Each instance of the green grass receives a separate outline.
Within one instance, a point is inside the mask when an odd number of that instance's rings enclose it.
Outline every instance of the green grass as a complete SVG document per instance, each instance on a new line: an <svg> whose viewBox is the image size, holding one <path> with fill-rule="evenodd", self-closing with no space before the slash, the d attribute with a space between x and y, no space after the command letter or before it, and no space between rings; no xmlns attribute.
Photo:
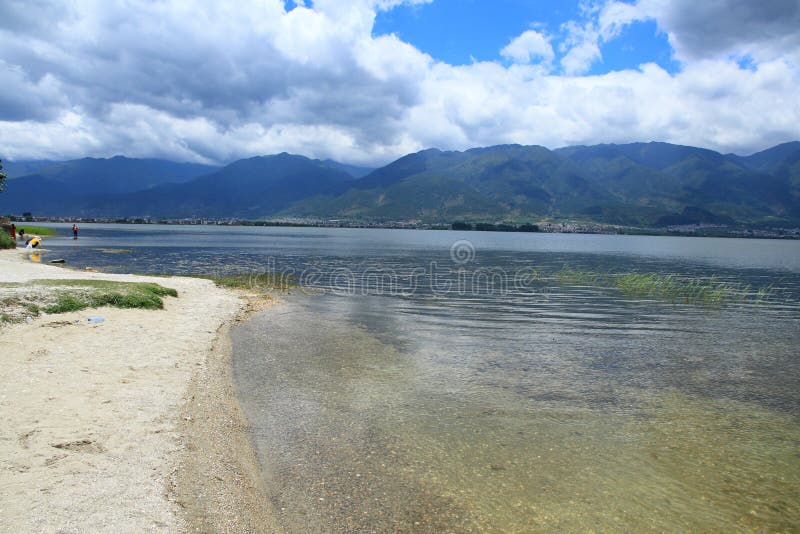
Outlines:
<svg viewBox="0 0 800 534"><path fill-rule="evenodd" d="M0 283L0 323L19 322L29 317L35 317L42 313L55 314L108 306L118 308L163 309L164 305L163 296L177 297L179 293L174 289L151 283L101 281L93 280L36 280L28 283Z"/></svg>
<svg viewBox="0 0 800 534"><path fill-rule="evenodd" d="M43 227L28 225L24 223L17 224L17 233L20 229L24 229L26 236L30 235L49 236L55 236L60 235L59 231L53 228Z"/></svg>
<svg viewBox="0 0 800 534"><path fill-rule="evenodd" d="M44 307L43 311L50 314L71 312L74 311L78 311L89 307L88 302L84 300L69 294L63 293L58 295L56 303L48 306Z"/></svg>
<svg viewBox="0 0 800 534"><path fill-rule="evenodd" d="M166 278L180 276L210 280L220 287L231 289L237 289L261 291L281 291L285 292L295 288L297 284L293 275L287 274L251 274L245 273L225 275L213 274L190 274L186 275L164 274L157 274L140 272L135 274L139 276L160 277Z"/></svg>
<svg viewBox="0 0 800 534"><path fill-rule="evenodd" d="M253 290L259 290L263 291L268 290L287 291L296 286L295 278L291 275L277 274L234 274L232 275L211 275L199 276L213 281L217 286L227 288Z"/></svg>
<svg viewBox="0 0 800 534"><path fill-rule="evenodd" d="M683 277L672 274L664 275L657 273L628 273L615 277L616 285L624 295L635 298L642 297L650 297L673 302L680 302L715 306L733 302L743 302L751 292L750 286L718 280L715 276L705 279Z"/></svg>
<svg viewBox="0 0 800 534"><path fill-rule="evenodd" d="M11 249L16 247L16 243L5 229L0 229L0 249Z"/></svg>
<svg viewBox="0 0 800 534"><path fill-rule="evenodd" d="M108 306L120 308L163 309L163 296L178 297L177 290L152 283L117 282L86 280L43 280L33 283L37 285L53 286L56 298L54 303L41 307L41 310L47 313L61 313L99 307Z"/></svg>
<svg viewBox="0 0 800 534"><path fill-rule="evenodd" d="M670 301L674 303L697 304L709 306L719 306L732 303L752 302L759 304L771 297L774 289L770 286L754 289L748 284L721 280L714 276L702 278L673 274L631 272L627 273L603 273L565 268L555 274L555 280L564 285L582 285L600 287L617 288L625 297L637 299L647 298Z"/></svg>

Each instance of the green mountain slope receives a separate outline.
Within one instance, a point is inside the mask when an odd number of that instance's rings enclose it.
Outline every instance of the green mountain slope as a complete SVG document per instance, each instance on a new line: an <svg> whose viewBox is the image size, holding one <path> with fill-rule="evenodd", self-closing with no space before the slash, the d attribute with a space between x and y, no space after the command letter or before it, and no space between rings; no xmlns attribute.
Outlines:
<svg viewBox="0 0 800 534"><path fill-rule="evenodd" d="M794 141L792 142L784 143L749 156L739 156L732 154L725 155L726 157L752 170L769 173L774 173L781 167L788 162L797 160L800 156L800 141Z"/></svg>
<svg viewBox="0 0 800 534"><path fill-rule="evenodd" d="M749 223L792 218L792 185L784 177L764 172L784 156L784 150L755 154L760 166L748 165L747 158L725 156L709 150L663 143L636 143L625 145L600 145L588 147L570 147L556 151L582 166L597 185L610 191L623 203L651 208L651 223L668 220L676 224L682 220L686 223L736 221ZM669 212L652 219L660 210Z"/></svg>
<svg viewBox="0 0 800 534"><path fill-rule="evenodd" d="M37 214L130 217L270 218L280 216L360 219L373 221L412 220L443 223L461 219L476 222L533 222L545 219L590 221L631 225L718 224L800 225L800 142L793 141L749 156L724 155L707 149L661 143L612 144L568 147L552 151L540 146L505 145L458 151L426 150L406 156L358 178L366 169L286 154L245 159L201 175L190 176L205 169L160 165L160 174L146 168L155 160L80 160L38 169L37 174L9 180L8 192L0 194L0 213L31 211Z"/></svg>
<svg viewBox="0 0 800 534"><path fill-rule="evenodd" d="M283 212L288 215L384 219L414 219L430 221L446 221L455 218L472 218L477 219L498 218L528 220L536 214L570 215L587 206L613 203L612 197L585 178L579 168L545 148L504 145L460 152L431 149L406 156L331 194L301 201Z"/></svg>
<svg viewBox="0 0 800 534"><path fill-rule="evenodd" d="M782 173L765 173L711 150L661 143L634 143L625 145L576 146L553 151L537 146L506 145L455 152L428 150L406 156L328 196L301 200L283 213L291 215L383 219L417 219L440 222L455 219L527 221L545 218L591 220L608 223L642 225L661 224L790 222L796 218L797 192L795 167L784 164ZM756 159L762 166L784 157L788 151L780 150L759 155Z"/></svg>
<svg viewBox="0 0 800 534"><path fill-rule="evenodd" d="M345 164L328 159L327 159L322 162L331 168L343 171L350 175L353 179L362 178L376 169L373 168L365 167Z"/></svg>

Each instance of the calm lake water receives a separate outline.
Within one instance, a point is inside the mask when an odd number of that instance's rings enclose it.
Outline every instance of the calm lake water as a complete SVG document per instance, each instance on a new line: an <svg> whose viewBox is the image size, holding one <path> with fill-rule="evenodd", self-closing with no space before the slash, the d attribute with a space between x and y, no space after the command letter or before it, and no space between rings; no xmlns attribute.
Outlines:
<svg viewBox="0 0 800 534"><path fill-rule="evenodd" d="M122 272L201 274L284 272L302 284L278 306L232 331L235 378L277 515L290 532L455 532L759 530L792 531L800 526L800 241L379 230L82 225L80 240L47 238L45 259L62 256L70 265ZM726 298L707 302L686 296L625 292L610 281L632 272L672 275L681 284L696 283L727 290Z"/></svg>

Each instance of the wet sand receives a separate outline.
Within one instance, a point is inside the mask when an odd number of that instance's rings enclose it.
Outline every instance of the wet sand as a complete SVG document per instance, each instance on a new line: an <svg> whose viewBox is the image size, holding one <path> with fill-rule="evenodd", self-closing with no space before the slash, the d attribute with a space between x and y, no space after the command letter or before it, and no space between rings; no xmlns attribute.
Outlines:
<svg viewBox="0 0 800 534"><path fill-rule="evenodd" d="M254 451L231 381L229 327L250 312L270 304L269 298L256 300L216 286L208 280L185 278L160 278L84 272L31 263L19 251L0 251L0 282L24 282L37 279L83 279L157 283L178 290L178 298L165 298L165 310L125 310L108 308L42 316L25 323L0 325L0 532L18 532L275 531ZM86 318L102 314L105 322L92 324Z"/></svg>

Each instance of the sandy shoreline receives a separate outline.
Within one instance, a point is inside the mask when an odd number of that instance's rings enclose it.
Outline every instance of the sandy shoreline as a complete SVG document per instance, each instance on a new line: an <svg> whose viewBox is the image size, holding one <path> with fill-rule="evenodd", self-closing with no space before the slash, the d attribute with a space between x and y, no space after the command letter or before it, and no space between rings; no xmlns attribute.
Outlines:
<svg viewBox="0 0 800 534"><path fill-rule="evenodd" d="M228 328L254 308L263 306L205 280L188 278L158 278L83 272L31 263L19 251L0 251L0 282L24 282L36 279L81 279L154 282L178 290L178 298L166 297L164 311L104 309L41 316L30 322L0 326L0 532L274 531L255 454L251 447L247 425L237 401L231 378ZM102 315L106 321L94 325L86 321L91 315Z"/></svg>

